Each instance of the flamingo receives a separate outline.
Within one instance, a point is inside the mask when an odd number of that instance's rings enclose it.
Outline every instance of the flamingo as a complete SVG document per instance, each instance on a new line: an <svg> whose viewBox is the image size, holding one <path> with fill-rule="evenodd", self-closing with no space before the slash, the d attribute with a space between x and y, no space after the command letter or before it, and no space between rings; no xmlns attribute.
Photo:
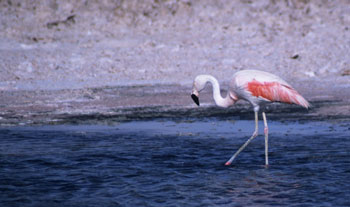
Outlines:
<svg viewBox="0 0 350 207"><path fill-rule="evenodd" d="M219 83L216 78L210 75L198 75L193 82L193 87L191 97L195 103L199 106L199 94L205 87L208 82L212 84L213 90L213 97L217 106L226 108L235 104L238 100L242 99L248 101L253 107L255 118L255 129L252 135L233 155L224 165L230 165L237 156L258 134L258 112L266 103L275 102L279 102L291 104L296 104L306 108L310 106L309 102L302 97L294 88L281 78L273 74L267 72L256 70L242 70L234 74L229 84L229 89L225 98L221 96ZM269 166L268 155L268 126L265 112L263 110L262 115L264 123L265 147L265 165Z"/></svg>

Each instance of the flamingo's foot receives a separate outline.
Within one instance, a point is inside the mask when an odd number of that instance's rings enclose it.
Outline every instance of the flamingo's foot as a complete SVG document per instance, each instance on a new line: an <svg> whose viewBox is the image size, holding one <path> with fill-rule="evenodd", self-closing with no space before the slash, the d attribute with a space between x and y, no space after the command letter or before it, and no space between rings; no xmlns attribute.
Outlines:
<svg viewBox="0 0 350 207"><path fill-rule="evenodd" d="M232 163L230 162L226 162L225 165L228 166Z"/></svg>

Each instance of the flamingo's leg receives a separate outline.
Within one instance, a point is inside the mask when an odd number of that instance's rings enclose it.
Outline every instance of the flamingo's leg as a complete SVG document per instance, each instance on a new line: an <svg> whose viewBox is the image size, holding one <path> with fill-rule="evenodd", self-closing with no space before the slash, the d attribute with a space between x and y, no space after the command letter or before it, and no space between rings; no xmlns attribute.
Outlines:
<svg viewBox="0 0 350 207"><path fill-rule="evenodd" d="M225 164L226 165L230 165L232 162L243 149L258 135L258 112L256 109L255 114L255 130L252 136L241 146L238 150Z"/></svg>
<svg viewBox="0 0 350 207"><path fill-rule="evenodd" d="M264 127L265 141L265 165L268 166L268 128L266 116L265 112L262 112L264 123L264 125L265 129Z"/></svg>

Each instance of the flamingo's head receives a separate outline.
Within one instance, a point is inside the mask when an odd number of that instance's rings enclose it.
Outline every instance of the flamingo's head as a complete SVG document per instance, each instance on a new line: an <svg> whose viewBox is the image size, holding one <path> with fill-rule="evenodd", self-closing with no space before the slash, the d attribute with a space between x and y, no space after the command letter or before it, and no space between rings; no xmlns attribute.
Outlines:
<svg viewBox="0 0 350 207"><path fill-rule="evenodd" d="M193 83L193 87L191 95L192 100L199 106L200 105L199 100L199 92L203 90L205 87L208 80L207 80L206 76L202 75L200 75L196 77Z"/></svg>

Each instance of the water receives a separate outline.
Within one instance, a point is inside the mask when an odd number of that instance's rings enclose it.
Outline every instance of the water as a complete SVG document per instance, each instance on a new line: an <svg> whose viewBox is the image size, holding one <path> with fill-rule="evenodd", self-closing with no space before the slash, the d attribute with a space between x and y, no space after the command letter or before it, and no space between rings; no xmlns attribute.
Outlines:
<svg viewBox="0 0 350 207"><path fill-rule="evenodd" d="M270 122L270 168L264 168L264 140L262 135L258 136L238 157L231 166L223 166L227 160L251 134L254 127L252 121L228 121L213 118L205 120L194 120L185 122L163 121L130 122L107 126L52 126L0 128L0 153L0 206L273 206L350 206L350 123L308 122Z"/></svg>

